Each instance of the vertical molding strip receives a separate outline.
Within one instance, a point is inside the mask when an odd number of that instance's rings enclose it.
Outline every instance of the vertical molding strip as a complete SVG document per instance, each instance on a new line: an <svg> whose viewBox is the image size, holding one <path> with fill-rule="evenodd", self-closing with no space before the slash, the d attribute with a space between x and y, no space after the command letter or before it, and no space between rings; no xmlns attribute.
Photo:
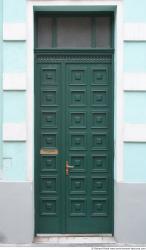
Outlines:
<svg viewBox="0 0 146 250"><path fill-rule="evenodd" d="M0 56L1 54L0 59L0 145L1 143L0 148L0 180L2 177L2 161L3 149L2 132L2 113L3 115L2 109L3 107L2 102L3 104L2 99L3 95L2 94L3 89L2 86L2 73L3 57L3 39L2 41L3 33L3 0L0 0Z"/></svg>
<svg viewBox="0 0 146 250"><path fill-rule="evenodd" d="M26 23L26 27L27 35L26 33L27 41L27 74L26 79L27 79L26 83L27 93L26 92L27 100L27 139L28 137L27 144L27 180L29 181L33 181L34 179L34 94L33 96L34 90L34 32L35 28L34 26L33 7L33 3L28 1L27 2L27 10Z"/></svg>
<svg viewBox="0 0 146 250"><path fill-rule="evenodd" d="M116 133L115 158L115 167L116 169L115 174L116 172L115 177L116 181L121 182L123 181L123 104L123 93L124 95L123 88L123 3L122 3L117 6L116 18L115 22L116 24L115 31L116 35L115 50L115 80L116 84L115 95L116 96L115 103L115 110L116 110L115 115L116 121L115 119Z"/></svg>

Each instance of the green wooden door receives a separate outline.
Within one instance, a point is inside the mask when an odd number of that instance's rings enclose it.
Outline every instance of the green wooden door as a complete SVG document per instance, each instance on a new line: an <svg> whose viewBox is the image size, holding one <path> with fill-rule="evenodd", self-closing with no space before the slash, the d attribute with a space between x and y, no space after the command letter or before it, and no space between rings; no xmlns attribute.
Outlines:
<svg viewBox="0 0 146 250"><path fill-rule="evenodd" d="M47 54L40 53L36 54L36 67L35 108L36 112L35 123L35 191L36 215L36 233L112 233L113 217L113 213L112 209L113 205L113 90L112 67L112 51L100 53L96 51L82 52L76 52L60 54L46 53Z"/></svg>

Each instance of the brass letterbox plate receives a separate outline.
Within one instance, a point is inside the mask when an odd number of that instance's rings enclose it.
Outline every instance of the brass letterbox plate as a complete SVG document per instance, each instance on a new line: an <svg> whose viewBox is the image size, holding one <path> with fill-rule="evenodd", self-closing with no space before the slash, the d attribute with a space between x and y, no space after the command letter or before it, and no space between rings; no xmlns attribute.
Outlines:
<svg viewBox="0 0 146 250"><path fill-rule="evenodd" d="M58 153L59 153L57 149L46 149L44 148L40 150L40 155L58 155Z"/></svg>

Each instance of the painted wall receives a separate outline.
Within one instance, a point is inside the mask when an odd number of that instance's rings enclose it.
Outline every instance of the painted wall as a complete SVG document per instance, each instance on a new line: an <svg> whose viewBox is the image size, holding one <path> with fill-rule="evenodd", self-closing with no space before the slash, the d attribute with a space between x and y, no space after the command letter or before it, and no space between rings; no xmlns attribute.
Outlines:
<svg viewBox="0 0 146 250"><path fill-rule="evenodd" d="M143 34L146 27L146 17L145 13L146 5L146 1L144 0L140 1L140 3L136 0L124 0L124 24L129 24L129 33L132 32L131 37L129 40L125 36L124 47L124 71L125 75L131 75L125 79L127 86L129 81L131 83L131 90L125 91L124 94L124 123L129 124L132 126L136 124L141 126L141 124L146 125L146 113L145 109L146 101L146 91L144 87L145 82L146 68L146 37L141 37L141 27L143 27ZM136 141L129 141L124 143L124 155L123 178L123 182L141 183L145 183L146 179L146 162L145 158L146 152L146 140L137 139ZM143 88L139 88L142 83ZM141 131L137 131L137 135L138 133ZM133 87L132 85L133 80Z"/></svg>
<svg viewBox="0 0 146 250"><path fill-rule="evenodd" d="M121 143L119 148L118 159L115 166L115 235L118 241L124 242L134 243L143 241L141 234L134 230L131 235L131 228L125 229L120 220L120 215L125 217L129 225L132 225L130 217L128 215L133 209L133 204L138 211L135 219L135 223L141 225L145 230L146 226L145 219L140 211L145 211L144 198L146 175L146 145L145 126L141 133L141 125L146 125L146 43L146 37L143 31L146 26L146 17L145 13L146 5L146 0L141 0L140 5L137 0L121 0L123 3L123 35L121 34L123 53L123 66L121 86L118 86L118 78L117 76L116 88L120 89L121 102L120 107L123 111L123 115L119 117L120 121L117 122L118 112L116 114L115 123L115 127L120 128L116 125L121 122L121 133L120 137ZM26 10L27 0L0 0L0 33L2 33L2 11L3 13L3 62L0 56L0 72L3 65L3 81L0 73L0 102L2 103L2 95L1 86L3 82L3 111L0 104L0 119L1 125L3 119L3 163L1 156L2 180L1 184L6 181L8 186L1 185L2 191L10 195L10 190L14 189L13 202L16 205L16 210L20 217L25 217L29 222L25 228L31 228L28 235L24 238L18 239L14 233L12 237L7 236L5 242L30 242L33 237L33 188L33 182L28 182L28 164L27 160L28 138L27 102L28 88L26 78L28 81L27 68L27 44L26 21L27 15ZM26 187L29 202L27 206L27 214L22 207L18 203L18 196L22 194L15 192L19 185L23 183L22 195ZM133 194L134 189L137 199L129 199L129 195ZM2 198L5 206L8 202L3 194ZM4 234L12 234L8 227ZM4 207L0 211L0 216L3 217ZM2 54L2 41L0 41L0 50ZM3 229L0 227L0 240ZM18 227L20 231L22 226L21 222ZM115 143L117 143L117 138L115 133ZM143 195L139 196L140 189ZM117 95L117 106L119 97ZM22 203L26 206L24 199ZM6 225L3 220L3 227ZM0 141L2 136L0 131ZM128 211L123 214L123 210ZM15 210L14 206L12 216ZM15 183L18 184L16 189ZM5 128L9 128L8 132Z"/></svg>
<svg viewBox="0 0 146 250"><path fill-rule="evenodd" d="M4 126L12 124L14 129L12 133L16 134L17 126L25 123L27 114L26 113L26 109L27 105L26 100L26 91L25 87L21 89L22 81L22 73L26 77L26 38L21 36L22 30L22 25L24 25L26 20L26 0L4 0L3 3L3 23L4 27L3 38L3 85L4 89L3 98L3 122ZM27 181L27 156L26 141L22 139L16 138L11 139L11 136L6 138L3 136L4 141L3 148L4 146L3 157L3 180L12 181ZM10 33L11 28L15 32ZM16 38L15 33L18 33Z"/></svg>
<svg viewBox="0 0 146 250"><path fill-rule="evenodd" d="M124 45L123 62L123 139L123 169L120 181L117 179L115 182L115 238L118 242L129 243L135 243L139 244L146 243L145 234L146 236L146 218L145 214L146 194L146 139L145 135L146 123L146 113L145 109L146 101L146 83L145 79L146 75L146 36L141 35L146 29L146 17L145 13L146 5L146 0L139 1L135 0L124 0L124 9L123 13L124 23L123 25L124 29L123 47ZM127 223L123 223L124 220Z"/></svg>
<svg viewBox="0 0 146 250"><path fill-rule="evenodd" d="M137 0L126 0L122 1L124 2L124 22L128 23L129 22L137 23L138 22L146 22L146 17L145 12L146 6L146 2L145 0L141 0L139 3Z"/></svg>
<svg viewBox="0 0 146 250"><path fill-rule="evenodd" d="M0 15L0 38L3 38L3 51L2 48L2 41L0 41L0 51L3 56L3 62L2 61L2 57L0 57L0 73L2 64L3 63L3 74L0 74L0 93L1 94L1 88L3 84L3 111L0 104L0 123L3 119L3 162L1 157L0 159L2 163L0 166L1 167L0 196L1 203L0 210L0 243L30 243L33 241L34 229L34 209L33 205L34 201L33 194L33 182L28 180L27 167L27 131L26 127L27 111L26 73L26 14L26 0L0 0L0 14L3 14L3 23L2 20L2 15ZM2 137L0 132L0 139L2 142ZM0 97L0 102L2 102L1 96ZM2 155L0 151L0 158ZM3 27L3 33L2 30L2 25Z"/></svg>

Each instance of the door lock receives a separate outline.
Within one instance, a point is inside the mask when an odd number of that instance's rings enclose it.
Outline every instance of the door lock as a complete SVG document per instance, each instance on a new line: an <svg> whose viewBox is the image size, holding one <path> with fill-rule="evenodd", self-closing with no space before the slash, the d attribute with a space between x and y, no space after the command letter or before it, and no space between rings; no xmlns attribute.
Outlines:
<svg viewBox="0 0 146 250"><path fill-rule="evenodd" d="M69 164L67 160L66 162L66 174L68 177L69 173L69 169L73 169L75 167L70 165Z"/></svg>

